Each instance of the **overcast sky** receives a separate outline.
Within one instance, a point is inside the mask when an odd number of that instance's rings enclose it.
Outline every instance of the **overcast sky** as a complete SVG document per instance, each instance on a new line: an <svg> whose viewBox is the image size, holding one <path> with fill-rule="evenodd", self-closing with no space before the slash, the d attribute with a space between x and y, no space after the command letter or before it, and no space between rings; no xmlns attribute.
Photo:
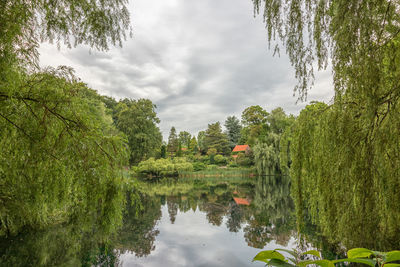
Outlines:
<svg viewBox="0 0 400 267"><path fill-rule="evenodd" d="M78 77L100 93L118 98L147 98L157 105L157 113L161 121L160 128L166 140L170 129L174 125L179 132L185 130L194 134L207 128L207 124L219 121L223 124L227 116L234 115L240 118L241 112L248 106L259 105L268 111L280 106L288 113L297 114L307 103L296 103L297 98L293 96L293 89L295 85L294 72L286 55L274 56L268 47L265 27L260 16L254 18L252 0L134 0L129 5L134 37L125 41L122 48L113 48L106 53L93 51L89 52L89 48L82 46L71 49L61 47L60 51L54 45L43 44L40 49L42 66L68 65L74 68ZM333 94L332 77L330 71L317 73L315 86L309 93L308 102L314 100L330 101Z"/></svg>

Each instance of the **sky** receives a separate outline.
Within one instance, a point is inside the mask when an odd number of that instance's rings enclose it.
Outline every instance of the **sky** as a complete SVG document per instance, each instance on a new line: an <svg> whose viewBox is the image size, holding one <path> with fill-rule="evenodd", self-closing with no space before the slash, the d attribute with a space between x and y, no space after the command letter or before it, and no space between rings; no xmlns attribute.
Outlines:
<svg viewBox="0 0 400 267"><path fill-rule="evenodd" d="M158 117L162 120L159 126L166 141L172 125L179 131L186 131L197 135L198 131L206 129L208 124L219 121L223 125L226 117L234 115L240 118L242 111L252 105L259 105L268 111L280 106L288 113L297 114L309 102L315 100L329 102L333 95L332 75L330 69L317 73L314 87L308 94L307 102L297 102L297 97L293 95L293 89L296 84L293 67L282 49L280 56L273 56L273 51L269 50L265 27L261 16L254 17L252 0L136 0L129 3L133 33L133 37L126 40L122 47L115 47L106 52L94 51L85 45L70 49L46 43L42 44L39 50L41 66L54 66L65 65L73 67L79 78L101 94L119 98L148 98L156 104Z"/></svg>

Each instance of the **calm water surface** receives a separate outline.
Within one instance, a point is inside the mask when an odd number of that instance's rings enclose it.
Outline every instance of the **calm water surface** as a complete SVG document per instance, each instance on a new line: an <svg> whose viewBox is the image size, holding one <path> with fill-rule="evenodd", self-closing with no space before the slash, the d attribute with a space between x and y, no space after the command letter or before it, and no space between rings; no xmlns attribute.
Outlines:
<svg viewBox="0 0 400 267"><path fill-rule="evenodd" d="M85 230L78 225L58 227L39 232L28 232L13 238L0 240L0 266L7 266L214 266L265 266L259 262L252 262L252 258L263 249L292 248L299 246L296 238L293 203L289 196L289 177L232 178L217 178L174 180L166 180L156 183L141 183L141 194L142 210L137 214L136 207L128 205L124 217L122 226L116 234L105 235L100 229ZM250 205L237 204L239 198Z"/></svg>

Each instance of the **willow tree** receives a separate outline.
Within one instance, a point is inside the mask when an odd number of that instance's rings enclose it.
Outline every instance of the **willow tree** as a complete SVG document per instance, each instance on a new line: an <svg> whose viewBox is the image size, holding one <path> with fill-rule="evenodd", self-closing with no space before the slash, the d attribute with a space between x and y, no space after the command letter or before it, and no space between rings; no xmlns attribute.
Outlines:
<svg viewBox="0 0 400 267"><path fill-rule="evenodd" d="M339 240L350 246L366 246L383 249L394 248L399 237L400 195L396 190L400 184L399 174L400 158L400 114L399 109L400 85L400 51L399 46L400 18L398 1L378 0L366 1L328 0L304 0L300 1L254 0L256 14L262 7L270 41L276 37L283 42L292 64L295 68L298 81L295 91L301 99L305 99L314 79L314 67L326 68L328 63L332 63L333 79L335 95L332 105L328 108L322 108L315 114L305 109L293 129L292 176L295 186L297 209L306 208L310 209L313 220L321 225L321 230L333 240ZM315 188L311 192L307 186Z"/></svg>
<svg viewBox="0 0 400 267"><path fill-rule="evenodd" d="M110 229L117 226L121 219L122 196L121 192L122 166L126 164L125 138L112 125L112 120L96 93L89 89L74 76L72 70L66 67L39 69L38 64L38 49L40 42L46 41L60 45L65 44L69 47L84 44L97 49L106 50L112 45L120 44L129 31L129 16L126 6L126 1L109 0L103 1L76 0L47 1L6 0L0 2L0 179L0 235L16 233L25 227L43 227L49 224L82 219L85 214L85 220L99 220L101 226Z"/></svg>

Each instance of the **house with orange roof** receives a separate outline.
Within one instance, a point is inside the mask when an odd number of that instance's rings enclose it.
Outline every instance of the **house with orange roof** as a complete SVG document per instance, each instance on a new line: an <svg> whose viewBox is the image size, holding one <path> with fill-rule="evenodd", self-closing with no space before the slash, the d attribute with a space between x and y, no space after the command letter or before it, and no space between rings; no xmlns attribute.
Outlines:
<svg viewBox="0 0 400 267"><path fill-rule="evenodd" d="M249 151L250 149L249 145L236 145L233 150L232 152L243 152L245 153Z"/></svg>
<svg viewBox="0 0 400 267"><path fill-rule="evenodd" d="M251 150L250 146L248 145L236 145L232 151L232 157L236 162L236 160L238 157L238 155L243 153L244 154L248 154Z"/></svg>

